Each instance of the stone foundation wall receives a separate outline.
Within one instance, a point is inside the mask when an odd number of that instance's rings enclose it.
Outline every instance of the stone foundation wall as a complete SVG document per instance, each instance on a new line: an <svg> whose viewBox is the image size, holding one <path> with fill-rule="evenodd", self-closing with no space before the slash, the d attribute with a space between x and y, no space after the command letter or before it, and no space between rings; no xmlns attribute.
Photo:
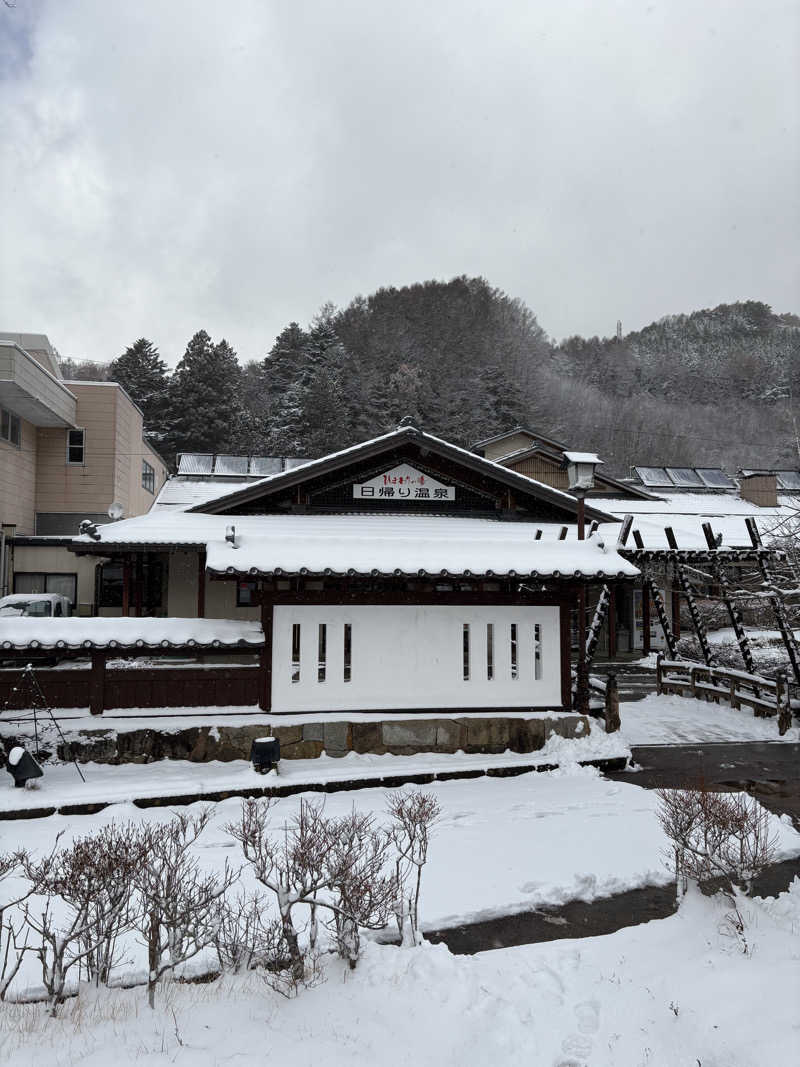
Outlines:
<svg viewBox="0 0 800 1067"><path fill-rule="evenodd" d="M542 748L552 734L570 738L589 734L589 722L585 716L574 714L551 717L543 715L527 717L423 718L361 722L321 720L300 725L283 725L274 721L245 726L197 726L170 732L148 729L118 732L111 728L78 731L57 747L59 759L113 764L124 763L144 763L167 758L201 762L215 760L224 762L249 758L251 742L255 738L270 735L280 740L282 759L315 759L324 753L333 757L343 757L349 753L407 755L426 752L453 753L459 750L470 753L532 752Z"/></svg>

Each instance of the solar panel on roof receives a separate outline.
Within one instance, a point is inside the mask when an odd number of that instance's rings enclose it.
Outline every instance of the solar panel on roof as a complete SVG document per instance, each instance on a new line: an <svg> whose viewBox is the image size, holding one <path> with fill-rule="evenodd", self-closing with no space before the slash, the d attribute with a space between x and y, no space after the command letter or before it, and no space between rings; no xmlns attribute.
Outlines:
<svg viewBox="0 0 800 1067"><path fill-rule="evenodd" d="M228 476L234 475L238 476L247 475L249 461L247 456L217 455L214 470L214 474Z"/></svg>
<svg viewBox="0 0 800 1067"><path fill-rule="evenodd" d="M208 475L212 474L213 454L205 454L182 453L179 458L178 474L204 475Z"/></svg>
<svg viewBox="0 0 800 1067"><path fill-rule="evenodd" d="M665 486L671 486L671 482L664 468L658 467L653 467L635 466L634 469L644 485L652 487Z"/></svg>
<svg viewBox="0 0 800 1067"><path fill-rule="evenodd" d="M696 472L700 477L705 485L711 488L735 488L737 483L725 472L718 468L695 468Z"/></svg>
<svg viewBox="0 0 800 1067"><path fill-rule="evenodd" d="M254 456L250 458L250 475L266 476L281 472L282 468L282 461L280 457L262 457Z"/></svg>
<svg viewBox="0 0 800 1067"><path fill-rule="evenodd" d="M800 490L800 472L796 471L778 471L776 474L778 485L782 488L793 491Z"/></svg>
<svg viewBox="0 0 800 1067"><path fill-rule="evenodd" d="M701 488L705 485L699 475L691 468L666 468L667 473L676 486Z"/></svg>

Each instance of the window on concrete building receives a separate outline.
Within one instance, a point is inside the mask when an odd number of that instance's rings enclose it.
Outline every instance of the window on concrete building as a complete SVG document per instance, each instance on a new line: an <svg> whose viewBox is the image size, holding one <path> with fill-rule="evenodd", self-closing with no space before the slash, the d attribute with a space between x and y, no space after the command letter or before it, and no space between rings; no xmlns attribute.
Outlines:
<svg viewBox="0 0 800 1067"><path fill-rule="evenodd" d="M510 626L510 651L511 679L518 679L518 661L517 657L518 653L517 638L517 624L513 622Z"/></svg>
<svg viewBox="0 0 800 1067"><path fill-rule="evenodd" d="M487 623L487 680L492 680L494 677L494 627L492 623Z"/></svg>
<svg viewBox="0 0 800 1067"><path fill-rule="evenodd" d="M153 495L155 491L155 470L144 458L142 461L142 487Z"/></svg>
<svg viewBox="0 0 800 1067"><path fill-rule="evenodd" d="M19 416L15 415L4 408L0 408L0 439L1 439L17 447L21 446L21 424Z"/></svg>
<svg viewBox="0 0 800 1067"><path fill-rule="evenodd" d="M541 632L541 627L538 623L534 625L534 676L535 680L540 680L542 676Z"/></svg>
<svg viewBox="0 0 800 1067"><path fill-rule="evenodd" d="M14 576L14 593L48 593L61 595L69 599L74 610L77 602L77 573L71 573L16 572Z"/></svg>
<svg viewBox="0 0 800 1067"><path fill-rule="evenodd" d="M85 429L71 429L67 431L67 464L72 465L83 465L85 458Z"/></svg>
<svg viewBox="0 0 800 1067"><path fill-rule="evenodd" d="M318 627L318 671L317 678L318 682L324 682L326 678L327 640L327 627L325 623L320 623Z"/></svg>
<svg viewBox="0 0 800 1067"><path fill-rule="evenodd" d="M470 677L470 623L463 623L462 647L463 651L463 680L469 681Z"/></svg>

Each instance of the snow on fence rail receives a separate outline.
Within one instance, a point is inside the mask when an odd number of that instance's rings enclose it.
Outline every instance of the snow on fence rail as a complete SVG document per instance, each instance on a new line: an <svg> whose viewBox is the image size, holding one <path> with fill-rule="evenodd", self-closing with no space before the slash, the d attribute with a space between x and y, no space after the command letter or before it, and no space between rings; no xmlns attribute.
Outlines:
<svg viewBox="0 0 800 1067"><path fill-rule="evenodd" d="M756 717L765 717L777 715L779 734L784 735L791 726L792 714L787 675L781 673L774 680L737 670L683 661L666 660L662 652L657 655L657 692L689 696L718 704L722 700L729 702L732 708L751 707Z"/></svg>

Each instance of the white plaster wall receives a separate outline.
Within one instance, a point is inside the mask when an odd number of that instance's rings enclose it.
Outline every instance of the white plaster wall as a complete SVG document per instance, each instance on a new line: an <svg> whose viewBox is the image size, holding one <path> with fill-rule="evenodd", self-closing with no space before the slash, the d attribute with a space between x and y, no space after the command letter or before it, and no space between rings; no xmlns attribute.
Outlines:
<svg viewBox="0 0 800 1067"><path fill-rule="evenodd" d="M275 606L273 619L272 704L274 711L343 711L429 708L556 707L562 705L558 607L369 606L301 606ZM327 624L326 680L321 682L317 678L318 625ZM300 682L292 683L292 626L298 622L301 627ZM344 623L352 625L352 681L343 681ZM463 680L463 623L470 623L470 680ZM518 677L511 678L510 624L517 623L518 649ZM487 623L494 624L494 678L487 680ZM534 678L534 624L540 625L541 679Z"/></svg>

